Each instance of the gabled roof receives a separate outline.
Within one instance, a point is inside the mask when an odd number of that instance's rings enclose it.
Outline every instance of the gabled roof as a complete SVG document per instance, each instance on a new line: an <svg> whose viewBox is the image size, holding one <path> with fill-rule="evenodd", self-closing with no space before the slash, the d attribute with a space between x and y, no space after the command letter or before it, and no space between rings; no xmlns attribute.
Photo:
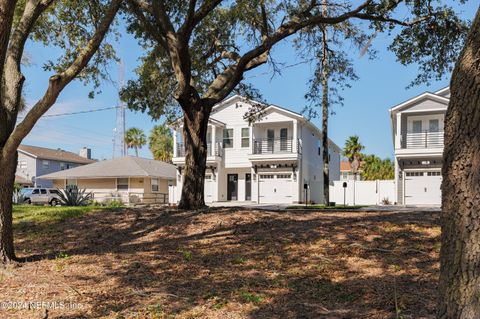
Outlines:
<svg viewBox="0 0 480 319"><path fill-rule="evenodd" d="M82 166L45 175L38 177L40 179L79 179L102 178L115 178L138 177L156 177L168 179L174 179L176 175L176 169L174 165L160 161L136 157L130 156L126 156L120 158L92 163L92 164Z"/></svg>
<svg viewBox="0 0 480 319"><path fill-rule="evenodd" d="M18 151L31 156L38 159L53 160L74 163L83 164L87 164L95 162L95 160L85 158L75 153L59 149L51 149L42 147L26 145L23 144L18 147Z"/></svg>
<svg viewBox="0 0 480 319"><path fill-rule="evenodd" d="M352 170L351 165L349 161L341 161L340 164L340 171L343 172L351 172ZM359 171L362 171L362 167L363 167L365 163L366 162L362 161L360 163Z"/></svg>
<svg viewBox="0 0 480 319"><path fill-rule="evenodd" d="M435 92L435 94L441 96L445 97L449 95L450 93L450 89L448 85L447 87L446 87Z"/></svg>
<svg viewBox="0 0 480 319"><path fill-rule="evenodd" d="M389 110L392 114L400 111L407 108L426 100L432 100L440 103L446 105L448 105L449 101L449 99L445 97L429 92L425 92L415 97L401 103L393 107Z"/></svg>

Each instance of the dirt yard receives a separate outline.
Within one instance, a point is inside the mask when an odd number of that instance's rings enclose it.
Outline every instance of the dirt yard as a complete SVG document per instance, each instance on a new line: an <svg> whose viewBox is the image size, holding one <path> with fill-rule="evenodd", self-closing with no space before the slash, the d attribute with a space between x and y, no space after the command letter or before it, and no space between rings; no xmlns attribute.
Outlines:
<svg viewBox="0 0 480 319"><path fill-rule="evenodd" d="M439 236L438 213L430 212L367 213L363 212L269 212L228 208L199 212L122 209L117 211L103 211L53 222L26 223L16 229L17 254L31 261L17 265L12 265L0 270L0 318L44 318L48 307L48 318L223 318L434 318L438 271Z"/></svg>

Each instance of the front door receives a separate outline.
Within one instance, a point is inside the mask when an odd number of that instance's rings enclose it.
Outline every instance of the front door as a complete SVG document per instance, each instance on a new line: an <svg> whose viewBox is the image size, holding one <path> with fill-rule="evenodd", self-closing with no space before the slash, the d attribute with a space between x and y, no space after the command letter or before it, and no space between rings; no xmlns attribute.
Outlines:
<svg viewBox="0 0 480 319"><path fill-rule="evenodd" d="M251 199L251 174L246 174L245 177L245 199L246 201L250 201Z"/></svg>
<svg viewBox="0 0 480 319"><path fill-rule="evenodd" d="M227 200L238 200L238 174L228 174L227 177Z"/></svg>

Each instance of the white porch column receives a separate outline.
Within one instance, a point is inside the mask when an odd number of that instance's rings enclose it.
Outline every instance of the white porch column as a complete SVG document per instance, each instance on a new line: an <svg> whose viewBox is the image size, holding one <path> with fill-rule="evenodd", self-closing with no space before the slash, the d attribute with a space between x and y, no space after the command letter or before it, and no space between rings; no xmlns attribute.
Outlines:
<svg viewBox="0 0 480 319"><path fill-rule="evenodd" d="M177 132L175 128L173 131L173 157L177 157Z"/></svg>
<svg viewBox="0 0 480 319"><path fill-rule="evenodd" d="M401 147L402 134L401 121L401 113L397 113L396 118L396 123L395 138L395 142L394 149L400 149Z"/></svg>
<svg viewBox="0 0 480 319"><path fill-rule="evenodd" d="M249 128L249 139L250 153L252 154L254 153L254 149L253 140L254 142L253 133L253 126L254 124L252 123Z"/></svg>
<svg viewBox="0 0 480 319"><path fill-rule="evenodd" d="M293 133L292 150L293 152L297 152L298 150L298 124L297 126L298 121L296 120L294 120L293 123Z"/></svg>
<svg viewBox="0 0 480 319"><path fill-rule="evenodd" d="M215 155L216 149L216 127L212 125L210 126L211 132L211 149L212 155Z"/></svg>
<svg viewBox="0 0 480 319"><path fill-rule="evenodd" d="M399 184L398 186L399 180L399 169L398 158L396 157L394 158L395 180L394 187L395 195L394 193L395 201L397 204L401 201L398 195Z"/></svg>

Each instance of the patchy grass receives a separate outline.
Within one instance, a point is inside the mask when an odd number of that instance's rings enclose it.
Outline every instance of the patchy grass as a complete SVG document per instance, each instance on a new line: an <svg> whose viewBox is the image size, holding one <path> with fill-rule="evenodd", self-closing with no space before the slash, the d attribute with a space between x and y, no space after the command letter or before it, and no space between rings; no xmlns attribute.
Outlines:
<svg viewBox="0 0 480 319"><path fill-rule="evenodd" d="M431 318L435 316L440 231L437 212L290 211L276 212L229 208L194 211L126 208L90 214L88 210L61 212L66 208L34 207L32 211L21 211L24 207L16 207L15 232L17 255L32 260L17 267L0 269L0 301L60 301L77 305L71 308L49 309L49 318L173 318L177 319L200 318L207 319L360 318ZM5 312L7 318L41 318L42 310L10 309ZM17 227L28 220L29 228Z"/></svg>
<svg viewBox="0 0 480 319"><path fill-rule="evenodd" d="M240 298L241 298L243 302L250 303L258 303L262 302L263 298L260 296L254 293L244 291L240 293Z"/></svg>
<svg viewBox="0 0 480 319"><path fill-rule="evenodd" d="M13 205L13 220L14 224L29 223L45 223L58 222L68 218L78 217L90 212L102 210L106 209L102 207L86 206L71 207L59 206L52 207L52 206L19 205L18 205Z"/></svg>

